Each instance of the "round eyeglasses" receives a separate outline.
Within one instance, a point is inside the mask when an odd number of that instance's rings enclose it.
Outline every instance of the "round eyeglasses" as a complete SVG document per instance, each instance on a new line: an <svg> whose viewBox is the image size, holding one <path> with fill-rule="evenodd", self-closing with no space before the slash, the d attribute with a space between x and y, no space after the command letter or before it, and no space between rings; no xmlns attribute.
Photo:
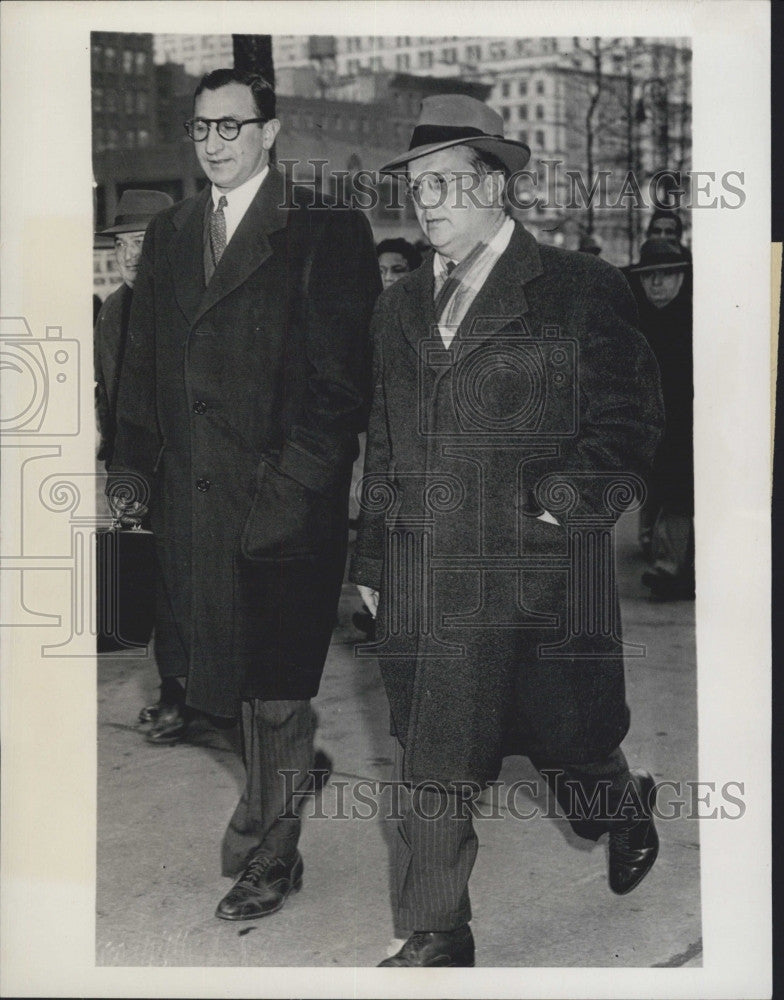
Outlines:
<svg viewBox="0 0 784 1000"><path fill-rule="evenodd" d="M195 142L200 142L206 140L209 133L211 124L215 124L218 135L226 141L234 141L238 136L243 125L253 123L264 123L269 120L262 118L254 118L242 120L231 118L210 119L206 118L195 118L184 122L184 127L189 137Z"/></svg>

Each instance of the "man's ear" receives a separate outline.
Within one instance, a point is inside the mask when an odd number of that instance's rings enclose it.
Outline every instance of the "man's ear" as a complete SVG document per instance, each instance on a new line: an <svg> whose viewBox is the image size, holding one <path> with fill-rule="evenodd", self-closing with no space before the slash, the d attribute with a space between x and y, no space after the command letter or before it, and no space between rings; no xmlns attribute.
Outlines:
<svg viewBox="0 0 784 1000"><path fill-rule="evenodd" d="M278 119L271 119L262 125L263 139L263 145L265 149L270 149L273 145L282 125Z"/></svg>

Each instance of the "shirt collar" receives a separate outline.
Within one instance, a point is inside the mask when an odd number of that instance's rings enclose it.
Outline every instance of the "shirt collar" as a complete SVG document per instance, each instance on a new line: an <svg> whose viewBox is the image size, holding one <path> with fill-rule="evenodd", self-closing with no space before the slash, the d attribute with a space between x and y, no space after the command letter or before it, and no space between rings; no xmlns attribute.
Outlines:
<svg viewBox="0 0 784 1000"><path fill-rule="evenodd" d="M226 197L227 207L232 213L236 212L243 214L252 201L269 172L269 163L259 173L254 175L238 187L228 192L221 192L213 185L211 191L213 208L217 209L221 196Z"/></svg>

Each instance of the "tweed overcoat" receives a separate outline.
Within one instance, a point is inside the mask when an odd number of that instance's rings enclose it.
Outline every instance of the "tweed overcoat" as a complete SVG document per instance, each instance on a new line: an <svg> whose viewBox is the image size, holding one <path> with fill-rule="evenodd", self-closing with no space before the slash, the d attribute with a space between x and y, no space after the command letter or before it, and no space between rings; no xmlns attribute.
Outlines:
<svg viewBox="0 0 784 1000"><path fill-rule="evenodd" d="M393 728L405 748L403 778L412 781L493 781L506 754L524 752L540 763L578 763L598 760L618 746L628 728L623 659L618 644L599 633L577 655L541 650L561 641L568 616L568 567L577 554L568 532L569 516L605 514L607 474L646 472L663 426L658 370L650 348L635 327L636 308L627 284L615 267L586 255L541 245L517 222L510 243L472 304L449 350L444 349L434 324L432 260L381 294L373 320L375 383L366 454L363 509L350 579L380 590L376 651L390 704ZM537 494L537 482L551 473L572 475L580 496L573 515L560 512L555 524L540 516L558 499ZM606 614L617 614L617 594L605 594Z"/></svg>
<svg viewBox="0 0 784 1000"><path fill-rule="evenodd" d="M151 518L159 560L155 653L162 675L187 676L186 703L216 716L235 717L241 698L302 699L316 695L336 614L346 555L348 492L358 433L366 422L370 383L369 323L380 284L370 228L361 213L315 205L285 188L282 176L273 168L248 208L206 288L204 273L205 221L210 189L159 214L148 227L135 288L118 403L118 430L112 473L139 473L149 483Z"/></svg>

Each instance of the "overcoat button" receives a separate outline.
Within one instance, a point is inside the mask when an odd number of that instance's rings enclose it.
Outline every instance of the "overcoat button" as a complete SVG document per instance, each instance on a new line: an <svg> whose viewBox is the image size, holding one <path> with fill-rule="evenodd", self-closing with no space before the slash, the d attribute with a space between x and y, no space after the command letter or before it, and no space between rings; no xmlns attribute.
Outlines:
<svg viewBox="0 0 784 1000"><path fill-rule="evenodd" d="M203 478L201 478L196 481L196 488L201 492L207 492L211 485L210 481Z"/></svg>
<svg viewBox="0 0 784 1000"><path fill-rule="evenodd" d="M197 414L204 414L207 410L207 403L201 400L197 400L193 405L193 411Z"/></svg>

